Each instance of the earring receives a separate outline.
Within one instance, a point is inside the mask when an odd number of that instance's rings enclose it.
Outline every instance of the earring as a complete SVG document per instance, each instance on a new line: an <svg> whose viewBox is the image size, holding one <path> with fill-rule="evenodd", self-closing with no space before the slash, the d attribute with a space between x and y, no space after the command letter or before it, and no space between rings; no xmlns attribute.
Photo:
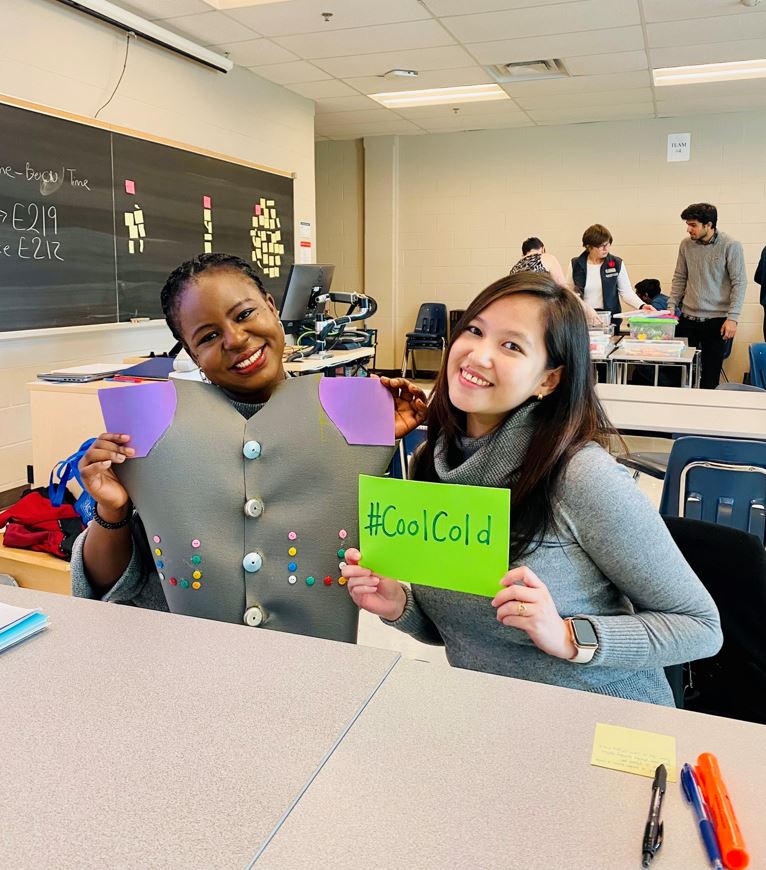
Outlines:
<svg viewBox="0 0 766 870"><path fill-rule="evenodd" d="M537 397L538 401L542 401L542 400L544 397L543 393L541 390L537 395Z"/></svg>

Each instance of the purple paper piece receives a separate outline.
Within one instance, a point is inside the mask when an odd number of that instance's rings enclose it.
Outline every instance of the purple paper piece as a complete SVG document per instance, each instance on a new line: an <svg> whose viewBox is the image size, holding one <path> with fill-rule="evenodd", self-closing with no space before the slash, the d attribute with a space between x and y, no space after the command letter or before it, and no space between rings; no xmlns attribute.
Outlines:
<svg viewBox="0 0 766 870"><path fill-rule="evenodd" d="M319 383L319 398L323 408L349 444L393 446L395 442L394 415L394 406L393 397L378 379L357 377L323 377Z"/></svg>
<svg viewBox="0 0 766 870"><path fill-rule="evenodd" d="M170 381L107 388L98 390L98 396L107 432L129 434L131 439L127 444L135 450L135 457L145 457L171 424L175 413L177 399L174 384Z"/></svg>

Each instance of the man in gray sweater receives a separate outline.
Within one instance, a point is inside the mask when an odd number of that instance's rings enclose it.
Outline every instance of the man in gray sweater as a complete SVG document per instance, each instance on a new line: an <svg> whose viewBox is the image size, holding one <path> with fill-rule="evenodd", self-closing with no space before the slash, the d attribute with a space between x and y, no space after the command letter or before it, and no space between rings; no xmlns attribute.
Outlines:
<svg viewBox="0 0 766 870"><path fill-rule="evenodd" d="M681 316L676 333L680 337L686 337L690 345L701 348L702 388L713 389L718 385L727 341L734 339L747 285L744 256L742 244L717 229L717 208L709 203L695 203L684 209L680 216L686 223L689 237L680 243L678 258L673 278L668 308L681 307Z"/></svg>

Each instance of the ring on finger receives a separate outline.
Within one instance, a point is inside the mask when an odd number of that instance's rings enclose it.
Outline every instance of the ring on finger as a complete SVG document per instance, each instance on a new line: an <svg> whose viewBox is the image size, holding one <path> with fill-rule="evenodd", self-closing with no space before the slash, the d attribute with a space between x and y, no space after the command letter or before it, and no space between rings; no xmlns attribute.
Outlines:
<svg viewBox="0 0 766 870"><path fill-rule="evenodd" d="M517 616L523 616L526 614L527 610L526 604L522 602L518 602L517 607Z"/></svg>

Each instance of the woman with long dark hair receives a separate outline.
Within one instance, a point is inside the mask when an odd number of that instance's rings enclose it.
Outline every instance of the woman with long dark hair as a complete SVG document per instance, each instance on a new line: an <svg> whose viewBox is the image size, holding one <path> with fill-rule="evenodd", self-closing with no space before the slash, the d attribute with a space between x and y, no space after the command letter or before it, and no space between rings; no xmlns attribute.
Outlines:
<svg viewBox="0 0 766 870"><path fill-rule="evenodd" d="M501 579L494 599L417 585L410 587L361 567L359 551L346 551L348 589L355 603L424 642L444 645L451 665L672 706L674 701L662 666L714 655L722 643L716 606L675 545L656 510L606 449L610 428L594 390L585 317L575 296L545 275L522 273L496 280L471 303L454 332L429 405L427 440L414 460L414 478L431 482L511 487L511 537L508 573Z"/></svg>

